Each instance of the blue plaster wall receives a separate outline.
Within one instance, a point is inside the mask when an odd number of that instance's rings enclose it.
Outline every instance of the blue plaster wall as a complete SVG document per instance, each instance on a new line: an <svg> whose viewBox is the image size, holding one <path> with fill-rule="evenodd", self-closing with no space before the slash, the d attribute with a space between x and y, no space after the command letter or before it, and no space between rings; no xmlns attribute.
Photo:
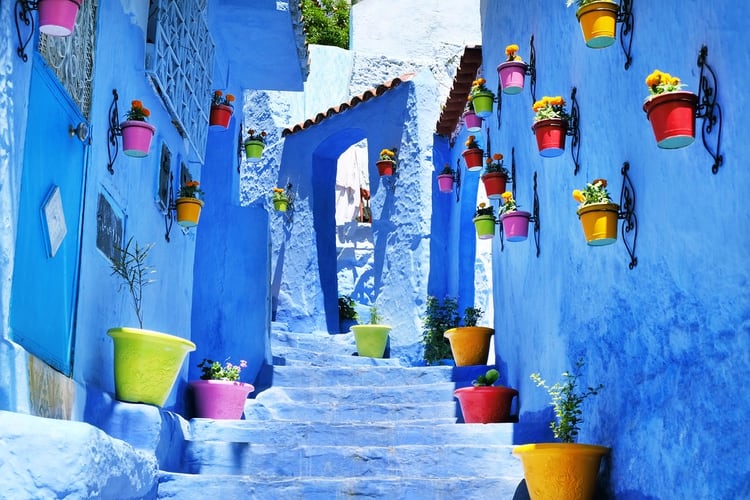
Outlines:
<svg viewBox="0 0 750 500"><path fill-rule="evenodd" d="M481 3L484 70L490 88L497 88L496 66L504 59L504 46L519 43L521 56L528 60L530 35L536 37L537 95L569 95L577 86L581 129L581 172L575 177L570 153L551 160L539 157L532 132L532 101L528 88L518 96L503 96L501 129L493 115L489 121L492 149L508 155L516 147L519 204L531 206L533 172L538 172L541 219L541 256L536 259L532 242L507 243L502 253L495 237L493 252L496 352L508 384L519 389L522 397L521 423L516 426L517 443L551 439L546 428L551 415L546 394L528 379L536 370L552 382L580 356L585 356L584 384L604 383L605 389L587 406L579 441L613 447L607 466L609 492L619 498L744 498L750 496L750 467L744 430L749 401L739 383L750 376L750 308L747 222L743 215L750 178L741 150L750 138L742 123L747 96L745 68L750 54L744 41L750 22L736 11L736 3L687 1L634 2L635 26L632 67L626 71L619 44L600 50L586 49L573 11L561 1L546 4L518 1ZM702 44L708 45L708 59L719 79L718 99L724 110L722 149L726 161L717 176L711 173L712 160L699 141L683 150L659 150L641 105L647 94L644 79L655 67L681 77L688 90L698 92L697 56ZM605 248L586 247L570 191L599 176L609 179L611 193L618 198L621 184L620 167L629 160L638 216L637 267L630 271L623 240ZM461 228L470 224L469 214L461 214ZM454 159L464 147L457 140Z"/></svg>

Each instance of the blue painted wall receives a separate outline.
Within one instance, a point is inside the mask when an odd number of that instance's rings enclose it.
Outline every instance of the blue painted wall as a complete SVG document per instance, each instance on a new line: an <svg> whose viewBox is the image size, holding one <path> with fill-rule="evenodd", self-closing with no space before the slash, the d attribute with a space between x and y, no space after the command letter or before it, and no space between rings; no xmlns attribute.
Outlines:
<svg viewBox="0 0 750 500"><path fill-rule="evenodd" d="M632 68L626 71L619 44L600 50L585 48L573 8L567 9L564 2L517 2L481 2L485 76L490 88L497 88L496 65L503 61L505 45L519 43L521 56L528 61L530 36L536 45L537 95L563 95L568 101L572 87L577 87L581 130L581 173L574 175L570 153L549 160L539 156L532 132L532 101L528 87L521 95L503 97L501 129L493 115L489 121L492 148L507 155L515 146L518 178L517 199L522 206L531 207L533 173L538 172L541 219L541 256L536 259L532 242L507 243L502 253L496 237L493 252L496 352L507 382L522 393L521 423L516 426L517 442L549 440L547 395L528 379L536 370L552 382L580 356L585 357L584 384L604 383L605 389L586 406L580 441L611 446L607 486L617 498L738 498L750 495L750 458L738 451L746 448L743 430L749 402L738 382L750 376L750 297L746 286L750 273L747 256L750 239L744 219L744 194L750 186L750 175L742 162L742 148L750 138L741 121L747 94L744 75L749 52L744 40L750 21L738 14L734 2L665 1L658 3L636 2ZM644 78L655 68L680 76L690 91L698 92L697 54L704 43L708 46L708 59L719 79L718 99L724 110L722 149L726 161L717 176L711 173L712 160L699 140L688 148L670 151L658 149L641 105L647 94ZM629 259L621 239L614 245L594 249L585 244L571 191L600 176L609 180L611 195L618 197L621 184L620 167L629 160L638 216L637 268L628 270ZM461 213L460 234L471 224L468 213ZM453 164L464 147L459 139L453 150ZM465 188L461 200L472 196Z"/></svg>

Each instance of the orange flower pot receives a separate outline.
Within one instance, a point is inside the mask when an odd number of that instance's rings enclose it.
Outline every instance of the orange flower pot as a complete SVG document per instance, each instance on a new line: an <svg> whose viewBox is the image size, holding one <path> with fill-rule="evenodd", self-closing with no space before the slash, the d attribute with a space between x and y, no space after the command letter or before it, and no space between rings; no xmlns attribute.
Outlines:
<svg viewBox="0 0 750 500"><path fill-rule="evenodd" d="M613 44L615 40L616 26L616 20L619 7L618 4L608 1L593 2L578 9L576 15L580 24L585 42L588 47L597 49L607 47Z"/></svg>
<svg viewBox="0 0 750 500"><path fill-rule="evenodd" d="M582 207L577 210L582 226L588 246L603 246L615 243L617 239L617 225L618 221L619 205L612 203L602 203L589 205Z"/></svg>
<svg viewBox="0 0 750 500"><path fill-rule="evenodd" d="M189 228L197 225L200 217L201 210L205 202L196 198L184 197L176 199L177 222L180 226Z"/></svg>
<svg viewBox="0 0 750 500"><path fill-rule="evenodd" d="M486 365L489 353L490 339L494 332L494 328L484 327L460 327L446 330L443 335L449 340L456 365L457 366Z"/></svg>

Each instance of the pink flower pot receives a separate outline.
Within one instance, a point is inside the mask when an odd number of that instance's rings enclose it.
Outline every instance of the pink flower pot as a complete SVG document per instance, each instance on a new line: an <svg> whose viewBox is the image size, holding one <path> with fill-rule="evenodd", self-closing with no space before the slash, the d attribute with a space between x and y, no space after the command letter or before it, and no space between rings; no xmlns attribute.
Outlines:
<svg viewBox="0 0 750 500"><path fill-rule="evenodd" d="M131 120L120 123L122 133L123 153L132 157L144 157L148 155L152 139L154 135L156 128L145 121Z"/></svg>
<svg viewBox="0 0 750 500"><path fill-rule="evenodd" d="M467 131L474 132L480 131L482 126L482 118L476 115L476 113L472 111L468 111L463 114L464 121Z"/></svg>
<svg viewBox="0 0 750 500"><path fill-rule="evenodd" d="M47 35L54 36L67 36L71 35L74 29L77 14L81 5L80 0L40 0L38 5L39 13L39 31Z"/></svg>
<svg viewBox="0 0 750 500"><path fill-rule="evenodd" d="M526 63L519 61L507 61L497 66L498 76L504 94L514 95L522 92L525 80L525 74L527 67Z"/></svg>
<svg viewBox="0 0 750 500"><path fill-rule="evenodd" d="M442 174L437 176L439 191L443 193L448 193L452 192L453 188L453 183L454 179L452 175L448 174Z"/></svg>
<svg viewBox="0 0 750 500"><path fill-rule="evenodd" d="M526 240L528 236L528 228L531 215L529 212L516 210L502 214L500 218L503 226L503 231L505 239L510 242L517 242Z"/></svg>
<svg viewBox="0 0 750 500"><path fill-rule="evenodd" d="M255 388L250 384L236 381L216 380L197 380L189 383L193 391L195 404L195 413L198 418L225 419L241 419L244 411L244 405L248 395Z"/></svg>
<svg viewBox="0 0 750 500"><path fill-rule="evenodd" d="M517 421L518 415L511 415L512 399L519 397L519 392L514 389L502 386L475 386L456 389L454 393L459 402L465 423L496 423Z"/></svg>

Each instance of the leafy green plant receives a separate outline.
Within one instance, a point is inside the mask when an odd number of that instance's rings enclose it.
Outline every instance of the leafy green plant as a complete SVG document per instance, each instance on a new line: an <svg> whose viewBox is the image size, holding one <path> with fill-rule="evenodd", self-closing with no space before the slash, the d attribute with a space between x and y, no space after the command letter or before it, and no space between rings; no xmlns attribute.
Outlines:
<svg viewBox="0 0 750 500"><path fill-rule="evenodd" d="M381 324L382 318L378 313L377 307L374 305L372 305L369 310L370 314L370 320L369 324L373 325L377 324Z"/></svg>
<svg viewBox="0 0 750 500"><path fill-rule="evenodd" d="M424 347L424 360L429 365L433 365L443 359L453 359L452 353L449 341L444 336L444 332L450 329L458 326L460 318L458 312L458 303L457 299L450 297L445 297L441 303L436 297L428 295L426 305L426 312L422 337L422 343Z"/></svg>
<svg viewBox="0 0 750 500"><path fill-rule="evenodd" d="M568 8L574 4L579 8L592 3L596 1L601 1L599 0L566 0L566 4ZM607 1L611 1L609 0L604 0ZM616 2L612 2L610 3L614 3Z"/></svg>
<svg viewBox="0 0 750 500"><path fill-rule="evenodd" d="M584 365L584 358L579 358L572 372L566 371L562 373L563 381L550 386L541 377L540 373L533 373L530 377L538 387L544 388L551 398L557 420L552 422L550 426L555 437L565 443L574 443L578 435L580 424L584 421L582 417L582 405L588 397L595 395L603 388L602 383L595 387L590 386L584 390L578 388L581 369Z"/></svg>
<svg viewBox="0 0 750 500"><path fill-rule="evenodd" d="M583 190L574 190L572 194L574 199L581 204L581 207L593 204L612 203L611 197L606 189L607 185L607 181L600 178L588 183Z"/></svg>
<svg viewBox="0 0 750 500"><path fill-rule="evenodd" d="M478 217L484 215L490 215L494 217L494 206L488 205L484 202L480 202L477 207L474 217Z"/></svg>
<svg viewBox="0 0 750 500"><path fill-rule="evenodd" d="M124 248L119 248L115 249L119 252L119 258L112 261L111 266L112 271L111 275L116 275L123 279L119 289L126 287L131 295L132 301L139 323L140 328L143 328L142 303L143 293L142 289L156 281L148 277L156 272L152 267L146 264L146 260L150 251L154 244L149 244L144 247L133 241L133 237L131 237Z"/></svg>
<svg viewBox="0 0 750 500"><path fill-rule="evenodd" d="M508 170L504 167L503 162L503 155L500 153L496 153L490 158L489 156L485 161L486 165L485 167L484 174L493 173L499 173L503 175L507 178L509 178L510 174Z"/></svg>
<svg viewBox="0 0 750 500"><path fill-rule="evenodd" d="M449 163L446 163L442 170L441 169L440 175L449 175L454 176L455 174L455 170L451 167Z"/></svg>
<svg viewBox="0 0 750 500"><path fill-rule="evenodd" d="M497 382L499 378L499 372L495 369L489 369L486 373L477 377L477 379L472 382L473 386L477 387L486 386L491 386Z"/></svg>
<svg viewBox="0 0 750 500"><path fill-rule="evenodd" d="M475 327L485 312L480 308L471 306L464 309L464 313L463 320L463 325L469 327Z"/></svg>
<svg viewBox="0 0 750 500"><path fill-rule="evenodd" d="M229 362L229 358L225 359L225 363L223 366L220 362L204 358L202 362L197 365L202 371L201 380L216 380L235 381L239 380L241 370L247 367L247 363L245 360L241 360L237 366Z"/></svg>
<svg viewBox="0 0 750 500"><path fill-rule="evenodd" d="M311 44L335 46L345 49L349 49L350 3L346 0L302 0L302 11L307 42Z"/></svg>
<svg viewBox="0 0 750 500"><path fill-rule="evenodd" d="M343 295L338 298L338 306L339 318L343 320L357 320L358 316L357 312L355 308L355 301L348 295Z"/></svg>

